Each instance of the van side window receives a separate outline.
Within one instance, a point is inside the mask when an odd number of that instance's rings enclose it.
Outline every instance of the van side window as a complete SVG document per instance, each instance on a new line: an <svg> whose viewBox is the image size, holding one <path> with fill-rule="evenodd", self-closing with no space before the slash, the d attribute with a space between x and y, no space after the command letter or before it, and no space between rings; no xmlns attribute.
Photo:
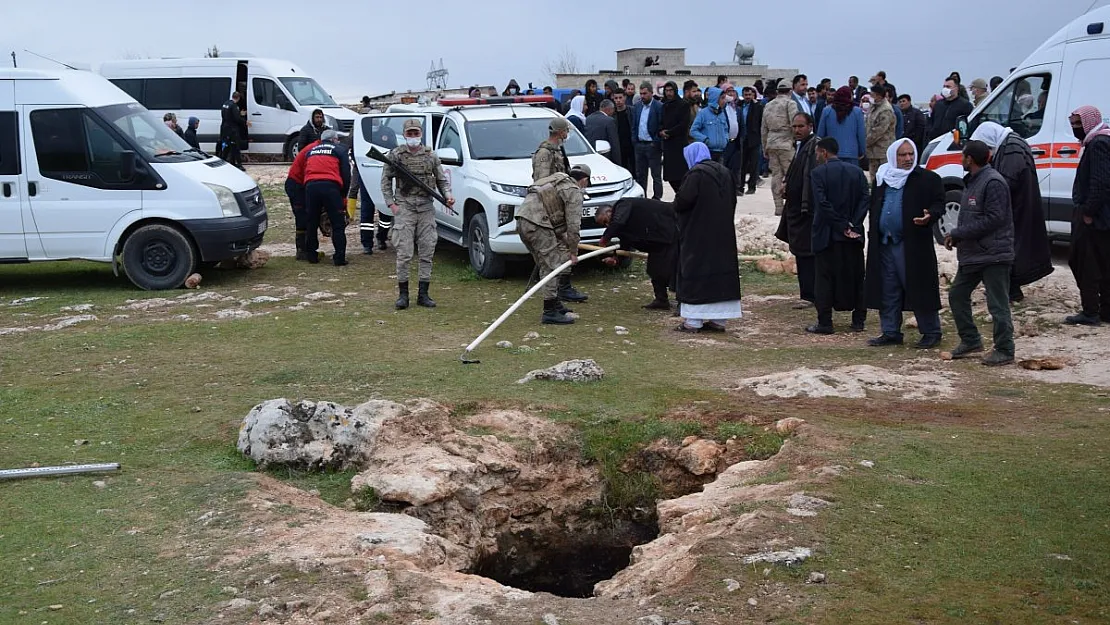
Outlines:
<svg viewBox="0 0 1110 625"><path fill-rule="evenodd" d="M150 110L168 110L172 111L191 110L219 110L231 93L231 77L226 78L161 78L111 79L112 83Z"/></svg>
<svg viewBox="0 0 1110 625"><path fill-rule="evenodd" d="M256 104L272 108L281 108L279 104L281 92L274 81L262 78L253 78L252 82L252 86L254 93L254 100Z"/></svg>
<svg viewBox="0 0 1110 625"><path fill-rule="evenodd" d="M1011 83L990 103L979 117L979 121L992 121L1011 129L1025 139L1032 137L1040 131L1044 123L1044 117L1052 80L1051 74L1039 74L1022 77Z"/></svg>
<svg viewBox="0 0 1110 625"><path fill-rule="evenodd" d="M45 177L90 187L101 188L125 183L120 172L121 155L125 150L104 125L85 109L48 109L33 111L30 115L32 134L40 173Z"/></svg>
<svg viewBox="0 0 1110 625"><path fill-rule="evenodd" d="M0 111L0 175L17 175L21 173L20 148L18 128L17 112Z"/></svg>

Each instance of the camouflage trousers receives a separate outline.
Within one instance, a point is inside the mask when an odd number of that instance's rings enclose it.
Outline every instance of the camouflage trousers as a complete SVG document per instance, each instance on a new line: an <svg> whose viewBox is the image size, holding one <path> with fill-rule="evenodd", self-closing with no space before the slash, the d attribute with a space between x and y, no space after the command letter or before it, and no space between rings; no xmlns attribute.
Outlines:
<svg viewBox="0 0 1110 625"><path fill-rule="evenodd" d="M553 229L543 227L519 218L517 222L520 238L532 256L538 268L541 279L553 271L559 266L569 260L569 255L564 244L558 238ZM553 279L546 284L542 292L545 300L556 299L558 286L557 280Z"/></svg>
<svg viewBox="0 0 1110 625"><path fill-rule="evenodd" d="M425 204L398 203L399 213L394 216L391 239L396 251L396 270L398 282L409 282L410 266L415 250L419 255L419 281L426 282L431 280L434 253L438 237L433 205L429 202Z"/></svg>

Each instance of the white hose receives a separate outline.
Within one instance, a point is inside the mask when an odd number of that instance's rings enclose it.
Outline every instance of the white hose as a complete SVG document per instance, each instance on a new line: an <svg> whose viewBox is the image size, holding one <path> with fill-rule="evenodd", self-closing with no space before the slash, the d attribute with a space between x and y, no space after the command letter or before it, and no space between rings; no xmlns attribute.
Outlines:
<svg viewBox="0 0 1110 625"><path fill-rule="evenodd" d="M544 277L511 306L465 349L465 353L469 354L475 349L528 299L572 264L570 259ZM611 246L589 252L578 257L579 261L618 250L621 245L611 245Z"/></svg>

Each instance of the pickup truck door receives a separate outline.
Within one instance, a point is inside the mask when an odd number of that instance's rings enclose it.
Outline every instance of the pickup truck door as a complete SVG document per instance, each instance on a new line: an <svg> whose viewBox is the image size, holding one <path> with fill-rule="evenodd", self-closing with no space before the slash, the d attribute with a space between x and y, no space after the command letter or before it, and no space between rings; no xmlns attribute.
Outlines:
<svg viewBox="0 0 1110 625"><path fill-rule="evenodd" d="M465 139L461 129L453 119L448 118L444 120L439 133L437 150L448 148L454 150L459 158L454 160L441 157L441 161L456 201L454 208L449 208L436 201L435 205L439 223L459 233L463 233L463 208L466 198L466 178L464 164L469 155L466 151L464 143Z"/></svg>
<svg viewBox="0 0 1110 625"><path fill-rule="evenodd" d="M406 120L415 118L421 121L423 138L426 146L432 147L431 115L424 113L387 113L365 115L360 118L359 127L354 133L354 148L355 158L361 180L377 209L388 215L392 215L392 211L386 205L381 189L383 163L366 156L372 145L385 154L404 142L402 126Z"/></svg>

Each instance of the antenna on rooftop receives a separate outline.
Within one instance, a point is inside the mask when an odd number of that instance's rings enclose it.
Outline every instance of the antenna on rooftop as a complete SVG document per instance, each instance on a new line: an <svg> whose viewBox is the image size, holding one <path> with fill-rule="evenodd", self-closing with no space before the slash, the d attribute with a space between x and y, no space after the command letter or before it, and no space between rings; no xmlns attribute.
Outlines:
<svg viewBox="0 0 1110 625"><path fill-rule="evenodd" d="M442 58L440 58L438 68L434 59L431 63L431 67L426 76L429 91L444 89L448 89L449 72L444 66Z"/></svg>
<svg viewBox="0 0 1110 625"><path fill-rule="evenodd" d="M65 67L72 70L77 70L78 68L34 52L27 49L24 51L42 59L56 63ZM13 51L13 64L14 62L15 54Z"/></svg>

